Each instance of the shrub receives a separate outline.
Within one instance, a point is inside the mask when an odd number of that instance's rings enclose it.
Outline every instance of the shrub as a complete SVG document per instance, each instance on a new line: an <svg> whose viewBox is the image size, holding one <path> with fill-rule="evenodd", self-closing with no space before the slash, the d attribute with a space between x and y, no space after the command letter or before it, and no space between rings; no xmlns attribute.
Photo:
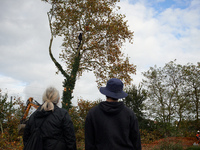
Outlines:
<svg viewBox="0 0 200 150"><path fill-rule="evenodd" d="M1 149L10 150L22 150L23 148L23 142L22 137L19 137L18 134L18 125L20 121L23 104L20 99L21 98L14 98L13 101L11 97L11 101L8 101L8 97L7 94L5 94L3 95L0 91L0 111L1 109L0 118L0 140Z"/></svg>
<svg viewBox="0 0 200 150"><path fill-rule="evenodd" d="M164 142L162 142L158 145L153 148L153 150L183 150L183 146L182 145L178 143L170 142L162 141Z"/></svg>
<svg viewBox="0 0 200 150"><path fill-rule="evenodd" d="M200 146L190 146L192 147L189 147L185 150L200 150Z"/></svg>
<svg viewBox="0 0 200 150"><path fill-rule="evenodd" d="M144 130L140 130L141 138L141 142L147 144L151 143L159 139L161 139L163 135L158 131L156 130L152 131Z"/></svg>
<svg viewBox="0 0 200 150"><path fill-rule="evenodd" d="M94 102L82 100L78 100L78 106L72 107L69 111L69 113L73 122L76 136L77 146L77 150L84 150L85 144L84 145L85 141L84 130L85 125L85 121L88 111L99 103L98 101L94 101Z"/></svg>

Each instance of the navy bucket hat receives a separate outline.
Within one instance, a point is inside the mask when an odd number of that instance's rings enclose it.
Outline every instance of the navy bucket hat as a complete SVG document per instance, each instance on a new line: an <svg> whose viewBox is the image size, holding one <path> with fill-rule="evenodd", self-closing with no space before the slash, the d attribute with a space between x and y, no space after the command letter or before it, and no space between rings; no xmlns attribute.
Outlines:
<svg viewBox="0 0 200 150"><path fill-rule="evenodd" d="M113 79L108 80L106 87L101 87L100 90L101 93L109 97L117 99L124 98L128 96L128 94L123 91L123 85L122 81L116 78L111 78Z"/></svg>

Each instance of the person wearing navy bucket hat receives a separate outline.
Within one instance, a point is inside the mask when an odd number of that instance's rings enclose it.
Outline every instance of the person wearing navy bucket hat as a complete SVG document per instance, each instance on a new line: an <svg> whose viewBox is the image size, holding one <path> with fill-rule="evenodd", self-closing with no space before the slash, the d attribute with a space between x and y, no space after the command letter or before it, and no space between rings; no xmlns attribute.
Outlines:
<svg viewBox="0 0 200 150"><path fill-rule="evenodd" d="M118 100L126 97L129 95L123 91L123 85L122 81L116 78L113 78L107 81L106 87L101 87L99 90L102 94L106 96L106 101L101 102L96 106L89 111L86 118L85 125L85 150L141 150L141 141L137 118L133 111L124 105L124 103Z"/></svg>
<svg viewBox="0 0 200 150"><path fill-rule="evenodd" d="M128 94L123 91L123 84L121 80L115 78L111 78L113 79L110 79L107 83L106 87L101 87L100 90L101 93L111 98L118 99L123 98L128 96Z"/></svg>

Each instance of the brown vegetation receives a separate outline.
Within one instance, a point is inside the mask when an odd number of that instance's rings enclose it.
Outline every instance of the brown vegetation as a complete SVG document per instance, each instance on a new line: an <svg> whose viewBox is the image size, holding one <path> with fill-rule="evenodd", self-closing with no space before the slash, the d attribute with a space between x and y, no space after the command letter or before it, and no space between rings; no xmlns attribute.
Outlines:
<svg viewBox="0 0 200 150"><path fill-rule="evenodd" d="M183 146L184 150L185 149L192 146L195 141L197 144L197 141L195 137L167 137L169 138L164 138L153 142L149 144L142 144L142 150L151 150L160 144L165 143L163 142L168 143L179 144Z"/></svg>

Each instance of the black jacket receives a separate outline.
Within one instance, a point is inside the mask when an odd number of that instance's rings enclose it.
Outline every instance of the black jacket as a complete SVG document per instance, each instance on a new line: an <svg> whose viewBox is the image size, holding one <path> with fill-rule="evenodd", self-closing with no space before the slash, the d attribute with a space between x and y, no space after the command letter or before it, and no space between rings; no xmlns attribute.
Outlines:
<svg viewBox="0 0 200 150"><path fill-rule="evenodd" d="M85 150L141 150L141 142L137 119L133 111L125 106L123 102L109 102L105 101L107 102L102 102L98 105L90 110L86 118L85 129Z"/></svg>
<svg viewBox="0 0 200 150"><path fill-rule="evenodd" d="M24 132L23 140L24 144L25 145L27 141L35 127L36 126L38 127L42 122L42 120L46 118L44 122L41 127L41 132L43 139L44 150L54 150L52 149L59 150L76 150L76 142L73 124L67 110L57 107L59 106L54 105L54 111L46 111L40 110L40 106L30 117L26 125Z"/></svg>

